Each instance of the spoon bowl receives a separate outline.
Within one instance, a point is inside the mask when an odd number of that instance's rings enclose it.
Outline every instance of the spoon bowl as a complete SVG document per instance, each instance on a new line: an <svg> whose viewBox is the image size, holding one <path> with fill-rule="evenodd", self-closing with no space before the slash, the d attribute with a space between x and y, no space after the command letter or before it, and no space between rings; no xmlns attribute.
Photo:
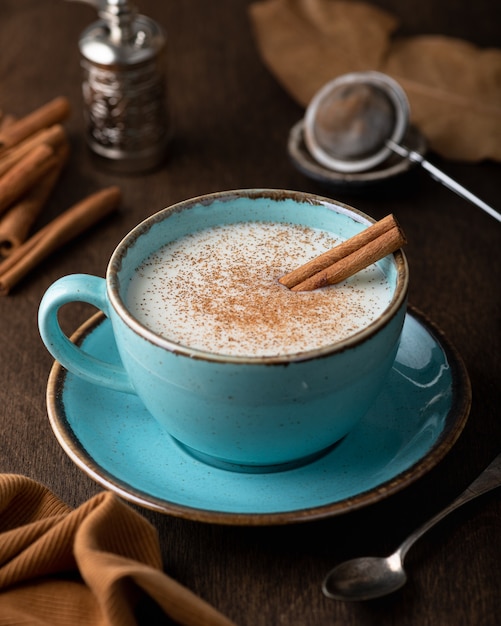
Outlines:
<svg viewBox="0 0 501 626"><path fill-rule="evenodd" d="M326 596L333 599L348 600L368 600L384 596L394 592L401 588L407 582L407 576L400 558L400 554L398 552L389 557L366 557L354 559L341 563L330 572L323 584L323 591Z"/></svg>

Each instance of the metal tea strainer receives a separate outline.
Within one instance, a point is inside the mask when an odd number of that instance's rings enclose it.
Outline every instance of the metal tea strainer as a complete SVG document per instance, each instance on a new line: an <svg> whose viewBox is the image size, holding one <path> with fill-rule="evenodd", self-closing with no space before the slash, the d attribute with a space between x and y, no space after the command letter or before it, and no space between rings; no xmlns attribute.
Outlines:
<svg viewBox="0 0 501 626"><path fill-rule="evenodd" d="M346 74L331 81L316 93L307 108L304 120L304 137L305 143L313 158L328 169L345 173L362 172L370 169L383 162L393 152L408 160L419 164L436 180L501 222L501 214L425 159L422 155L405 147L401 142L408 127L410 110L408 100L404 91L396 81L382 73L370 71Z"/></svg>

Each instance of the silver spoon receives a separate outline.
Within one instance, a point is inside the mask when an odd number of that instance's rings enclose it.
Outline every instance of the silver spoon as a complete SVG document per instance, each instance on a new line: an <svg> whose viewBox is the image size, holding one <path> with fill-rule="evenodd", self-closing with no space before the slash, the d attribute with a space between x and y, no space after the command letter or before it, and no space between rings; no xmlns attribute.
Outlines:
<svg viewBox="0 0 501 626"><path fill-rule="evenodd" d="M434 179L501 222L501 214L417 153L406 148L401 142L407 128L410 113L407 97L400 85L390 77L378 72L356 72L338 77L328 83L315 94L306 111L304 122L304 140L313 157L327 168L345 173L367 171L384 161L393 152L410 161L421 165Z"/></svg>
<svg viewBox="0 0 501 626"><path fill-rule="evenodd" d="M343 562L329 572L323 582L322 591L329 598L341 600L361 601L381 597L396 591L406 583L407 576L403 566L405 557L411 546L426 532L450 513L471 500L501 485L501 453L461 495L448 506L421 526L404 541L393 554L387 557L362 557Z"/></svg>

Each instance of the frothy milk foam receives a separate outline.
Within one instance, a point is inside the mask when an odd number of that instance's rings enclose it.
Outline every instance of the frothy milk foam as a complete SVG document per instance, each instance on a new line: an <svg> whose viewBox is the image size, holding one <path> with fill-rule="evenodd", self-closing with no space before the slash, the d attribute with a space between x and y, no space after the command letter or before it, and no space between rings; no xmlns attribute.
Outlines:
<svg viewBox="0 0 501 626"><path fill-rule="evenodd" d="M342 283L309 292L293 292L277 282L280 277L340 242L332 233L300 225L266 222L244 222L209 228L180 238L150 255L138 268L131 280L127 295L127 305L130 311L144 326L168 339L186 346L224 355L257 357L296 354L334 343L355 333L374 321L388 305L392 296L392 291L382 271L375 264Z"/></svg>

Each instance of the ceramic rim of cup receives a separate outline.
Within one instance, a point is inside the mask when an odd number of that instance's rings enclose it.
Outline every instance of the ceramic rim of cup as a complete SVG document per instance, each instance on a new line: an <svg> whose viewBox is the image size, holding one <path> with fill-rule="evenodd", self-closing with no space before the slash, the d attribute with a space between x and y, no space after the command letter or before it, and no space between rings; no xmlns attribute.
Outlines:
<svg viewBox="0 0 501 626"><path fill-rule="evenodd" d="M183 345L154 332L139 321L129 312L123 299L120 294L120 273L123 259L131 246L154 225L173 214L196 205L208 205L217 200L227 201L244 197L251 199L266 198L275 201L290 199L309 207L313 205L333 207L340 213L353 217L359 217L358 222L368 226L376 221L366 214L350 206L328 198L305 192L273 189L239 189L206 194L182 201L163 209L147 218L131 230L118 245L112 254L106 273L108 296L112 306L126 325L139 335L154 344L173 353L197 359L222 363L273 364L285 365L297 362L306 361L346 350L366 341L391 321L407 298L409 279L409 274L407 260L402 250L398 250L391 255L394 259L397 273L395 290L390 303L377 319L359 331L342 340L317 348L303 352L277 356L257 356L225 355Z"/></svg>
<svg viewBox="0 0 501 626"><path fill-rule="evenodd" d="M410 112L409 104L406 94L400 85L388 75L373 71L366 72L354 72L340 76L327 83L314 95L307 108L304 118L304 140L307 147L314 159L327 168L344 173L360 172L370 170L388 158L393 151L386 144L375 153L367 157L353 160L336 158L322 147L317 138L316 129L317 111L326 98L330 96L333 91L343 85L358 84L372 85L380 89L389 99L393 105L395 117L394 127L391 136L387 139L399 144L407 130Z"/></svg>

